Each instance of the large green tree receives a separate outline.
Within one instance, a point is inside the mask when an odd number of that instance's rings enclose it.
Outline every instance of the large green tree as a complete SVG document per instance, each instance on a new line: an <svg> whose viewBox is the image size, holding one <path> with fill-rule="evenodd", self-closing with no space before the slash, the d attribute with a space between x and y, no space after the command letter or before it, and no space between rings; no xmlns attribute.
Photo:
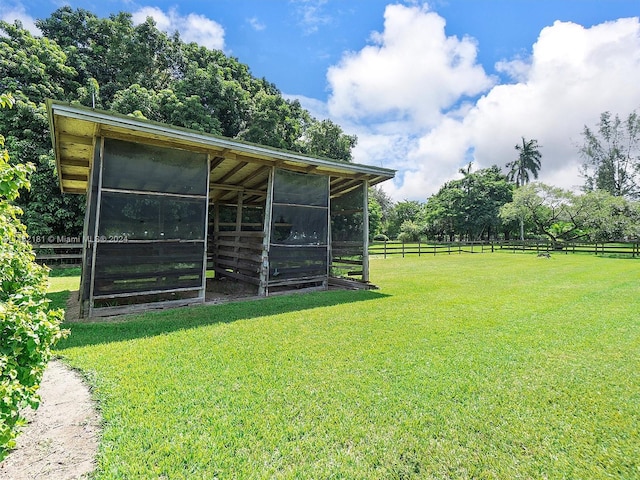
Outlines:
<svg viewBox="0 0 640 480"><path fill-rule="evenodd" d="M603 112L595 130L585 126L582 134L584 142L579 151L584 161L582 171L585 180L584 191L603 190L614 196L636 198L640 197L640 118L636 112L631 112L625 120L621 120L618 115L612 116L611 112Z"/></svg>
<svg viewBox="0 0 640 480"><path fill-rule="evenodd" d="M75 70L67 64L67 57L57 44L46 38L34 37L18 23L13 24L0 21L0 83L15 97L15 105L12 111L0 110L0 129L5 132L7 151L14 162L35 164L36 170L31 176L31 189L23 191L16 201L24 211L23 219L31 236L62 235L77 235L81 230L84 211L84 201L82 197L60 194L49 133L46 109L44 102L46 98L56 98L66 100L72 98L70 92L77 87Z"/></svg>
<svg viewBox="0 0 640 480"><path fill-rule="evenodd" d="M388 230L390 221L393 215L394 203L390 195L380 187L372 187L369 191L369 198L375 200L380 207L381 220L380 228L378 233L389 235Z"/></svg>
<svg viewBox="0 0 640 480"><path fill-rule="evenodd" d="M426 233L432 238L439 240L452 240L456 237L463 239L476 240L495 238L501 231L502 225L499 215L500 208L512 199L512 186L496 165L488 168L472 172L470 168L462 170L463 178L447 182L436 194L429 198L425 206L424 220Z"/></svg>
<svg viewBox="0 0 640 480"><path fill-rule="evenodd" d="M622 197L614 196L603 190L592 191L581 195L549 185L535 182L520 188L514 192L513 201L503 207L500 213L503 222L523 218L535 234L545 236L555 242L582 239L594 241L608 241L626 238L637 238L640 233L640 205L636 202L630 201Z"/></svg>
<svg viewBox="0 0 640 480"><path fill-rule="evenodd" d="M415 200L405 200L396 203L392 211L388 222L387 231L387 235L392 238L397 238L401 231L402 225L406 222L421 223L422 214L424 205L420 202Z"/></svg>

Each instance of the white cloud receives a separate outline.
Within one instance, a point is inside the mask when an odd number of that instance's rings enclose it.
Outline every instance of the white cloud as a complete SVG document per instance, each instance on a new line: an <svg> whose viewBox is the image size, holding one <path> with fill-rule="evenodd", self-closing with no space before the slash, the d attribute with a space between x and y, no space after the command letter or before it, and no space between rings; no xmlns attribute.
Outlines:
<svg viewBox="0 0 640 480"><path fill-rule="evenodd" d="M511 75L511 83L498 84L476 61L476 41L468 38L447 37L444 32L445 20L425 7L391 5L385 11L385 30L373 36L372 43L359 51L349 53L327 72L331 92L328 105L331 118L359 136L359 144L354 153L355 161L399 169L398 178L383 187L398 200L405 198L424 200L446 181L458 177L458 169L472 160L476 169L496 164L502 167L517 156L514 146L523 137L537 139L542 148L541 181L572 189L583 183L578 174L581 161L577 151L584 125L595 126L601 112L609 110L623 116L640 107L640 25L638 18L621 19L587 28L570 22L557 22L541 31L528 58L516 58L496 64L496 71Z"/></svg>
<svg viewBox="0 0 640 480"><path fill-rule="evenodd" d="M323 11L323 7L327 2L327 0L289 0L292 4L296 5L295 10L298 17L298 22L303 28L306 34L311 34L317 32L320 26L331 23L332 19L327 13Z"/></svg>
<svg viewBox="0 0 640 480"><path fill-rule="evenodd" d="M147 17L152 17L156 23L158 28L170 34L178 31L183 41L189 42L193 42L211 49L223 50L225 45L224 37L225 33L224 28L218 23L202 15L191 13L185 16L179 14L177 9L173 8L166 12L157 7L143 7L132 14L133 20L135 24L143 23Z"/></svg>
<svg viewBox="0 0 640 480"><path fill-rule="evenodd" d="M9 23L14 23L16 19L22 23L23 27L35 36L40 36L41 32L35 24L35 19L26 13L25 7L21 3L17 3L11 6L0 4L0 19L1 19Z"/></svg>
<svg viewBox="0 0 640 480"><path fill-rule="evenodd" d="M476 62L477 46L471 38L446 37L444 19L426 7L391 5L385 9L384 32L372 34L372 43L359 51L345 54L339 64L330 68L327 75L332 91L329 103L332 114L339 117L379 120L391 118L427 127L437 122L442 110L450 108L464 96L474 96L488 89L494 82Z"/></svg>
<svg viewBox="0 0 640 480"><path fill-rule="evenodd" d="M266 29L266 25L264 23L260 22L258 18L256 17L252 17L247 20L247 21L250 25L255 31L262 31Z"/></svg>

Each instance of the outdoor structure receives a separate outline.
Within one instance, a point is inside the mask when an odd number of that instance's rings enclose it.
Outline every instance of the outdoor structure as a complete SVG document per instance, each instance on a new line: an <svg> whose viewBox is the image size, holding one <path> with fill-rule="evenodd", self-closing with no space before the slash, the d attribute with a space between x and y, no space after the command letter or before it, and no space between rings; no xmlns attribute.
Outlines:
<svg viewBox="0 0 640 480"><path fill-rule="evenodd" d="M48 113L61 191L87 195L80 296L82 317L109 314L130 305L174 305L205 301L207 277L230 278L254 286L260 296L293 289L327 289L332 277L343 277L368 283L368 187L394 177L394 170L307 156L94 109L48 101Z"/></svg>

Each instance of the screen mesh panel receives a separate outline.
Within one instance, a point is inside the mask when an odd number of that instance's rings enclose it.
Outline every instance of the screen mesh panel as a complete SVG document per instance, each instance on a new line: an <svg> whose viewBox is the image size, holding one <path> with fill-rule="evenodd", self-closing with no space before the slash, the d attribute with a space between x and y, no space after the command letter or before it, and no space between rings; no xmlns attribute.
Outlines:
<svg viewBox="0 0 640 480"><path fill-rule="evenodd" d="M103 188L173 193L180 194L206 195L208 188L207 181L208 177L206 155L182 150L139 144L113 139L105 139L105 158L109 158L104 165L102 184Z"/></svg>
<svg viewBox="0 0 640 480"><path fill-rule="evenodd" d="M272 246L269 253L270 273L270 281L275 282L288 279L297 279L306 277L321 276L327 276L327 251L326 247L296 247Z"/></svg>
<svg viewBox="0 0 640 480"><path fill-rule="evenodd" d="M327 210L324 208L311 208L300 206L278 205L274 205L273 210L273 218L271 240L272 244L295 245L327 245Z"/></svg>
<svg viewBox="0 0 640 480"><path fill-rule="evenodd" d="M329 195L327 183L327 177L322 175L306 174L277 169L274 181L274 193L273 202L278 203L311 206L320 206L327 207L328 203Z"/></svg>
<svg viewBox="0 0 640 480"><path fill-rule="evenodd" d="M271 218L271 236L269 254L269 283L273 284L288 280L303 280L310 277L326 276L328 271L328 226L329 178L323 175L305 174L276 169L274 179L273 203Z"/></svg>
<svg viewBox="0 0 640 480"><path fill-rule="evenodd" d="M156 242L152 243L101 243L97 244L94 290L94 296L187 288L198 288L202 285L203 263L203 242Z"/></svg>
<svg viewBox="0 0 640 480"><path fill-rule="evenodd" d="M332 241L348 241L363 242L364 227L363 222L364 187L358 187L358 188L337 198L332 199L331 206L331 225Z"/></svg>
<svg viewBox="0 0 640 480"><path fill-rule="evenodd" d="M108 238L119 237L130 240L167 240L172 239L195 240L203 240L205 233L206 203L203 199L184 197L164 196L149 194L145 195L128 193L112 192L103 192L101 204L101 215L98 234Z"/></svg>
<svg viewBox="0 0 640 480"><path fill-rule="evenodd" d="M339 197L332 199L331 204L331 271L333 276L346 276L353 277L362 276L363 272L364 238L364 184Z"/></svg>
<svg viewBox="0 0 640 480"><path fill-rule="evenodd" d="M208 185L208 163L206 155L175 149L157 147L104 138L101 166L97 161L95 171L101 168L102 176L93 175L89 213L97 216L97 231L90 232L92 252L95 256L95 263L85 259L92 271L93 280L91 301L99 301L93 306L109 306L114 302L143 303L162 295L189 290L204 292L203 270L204 266Z"/></svg>

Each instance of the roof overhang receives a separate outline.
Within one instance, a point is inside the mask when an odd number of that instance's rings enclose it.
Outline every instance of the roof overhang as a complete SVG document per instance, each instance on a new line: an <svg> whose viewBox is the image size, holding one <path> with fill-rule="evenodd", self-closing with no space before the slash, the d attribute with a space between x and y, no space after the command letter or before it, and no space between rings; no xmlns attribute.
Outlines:
<svg viewBox="0 0 640 480"><path fill-rule="evenodd" d="M255 188L270 166L274 166L297 171L328 175L332 177L332 196L333 188L345 191L353 188L354 182L368 181L371 186L394 177L395 170L309 156L177 127L119 114L48 100L47 105L52 139L60 187L63 193L87 193L96 140L101 137L112 138L134 142L177 148L209 154L215 167L219 169L219 175L211 177L212 187L217 188L222 192Z"/></svg>

